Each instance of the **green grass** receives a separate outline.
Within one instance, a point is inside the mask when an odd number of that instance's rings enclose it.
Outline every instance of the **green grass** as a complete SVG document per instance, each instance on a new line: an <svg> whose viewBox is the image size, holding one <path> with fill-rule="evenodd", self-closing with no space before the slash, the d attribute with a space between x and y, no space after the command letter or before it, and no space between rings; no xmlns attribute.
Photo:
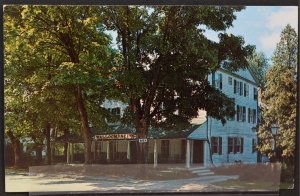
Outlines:
<svg viewBox="0 0 300 196"><path fill-rule="evenodd" d="M8 167L6 168L5 169L5 174L13 174L11 175L17 174L24 175L28 175L28 171L29 173L28 169L17 169L12 167Z"/></svg>
<svg viewBox="0 0 300 196"><path fill-rule="evenodd" d="M228 180L226 181L213 183L213 185L223 187L224 189L228 189L233 190L233 189L240 190L274 190L279 189L279 186L280 185L269 182L256 182L237 180Z"/></svg>
<svg viewBox="0 0 300 196"><path fill-rule="evenodd" d="M293 189L293 187L294 183L292 182L282 182L280 185L280 189Z"/></svg>

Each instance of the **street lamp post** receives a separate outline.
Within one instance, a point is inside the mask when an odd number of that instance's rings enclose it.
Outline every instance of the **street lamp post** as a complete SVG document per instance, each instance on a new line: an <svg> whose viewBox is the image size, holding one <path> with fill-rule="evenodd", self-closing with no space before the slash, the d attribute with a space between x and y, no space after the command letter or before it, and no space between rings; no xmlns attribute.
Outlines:
<svg viewBox="0 0 300 196"><path fill-rule="evenodd" d="M271 129L274 140L274 148L273 146L275 160L277 161L278 157L277 156L277 139L278 131L279 127L276 125L272 125Z"/></svg>

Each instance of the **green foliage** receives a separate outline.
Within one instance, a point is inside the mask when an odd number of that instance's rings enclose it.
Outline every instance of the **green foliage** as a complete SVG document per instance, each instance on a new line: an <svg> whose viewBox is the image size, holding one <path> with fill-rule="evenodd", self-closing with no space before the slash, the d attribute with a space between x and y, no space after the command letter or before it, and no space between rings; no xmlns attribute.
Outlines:
<svg viewBox="0 0 300 196"><path fill-rule="evenodd" d="M279 159L283 158L286 163L294 159L295 153L296 127L296 115L297 91L296 70L297 60L296 56L297 52L297 35L294 29L287 25L281 34L281 39L276 48L273 58L273 66L267 71L266 78L266 87L262 94L262 122L259 131L259 135L261 142L260 150L268 153L269 157L273 157L275 154L271 147L272 140L276 141L276 158ZM271 129L272 125L278 126L279 130L277 135L272 134Z"/></svg>
<svg viewBox="0 0 300 196"><path fill-rule="evenodd" d="M262 89L265 85L265 77L267 70L269 67L268 59L267 58L263 52L255 52L248 58L249 68L258 82L258 84Z"/></svg>
<svg viewBox="0 0 300 196"><path fill-rule="evenodd" d="M20 135L39 139L40 144L44 138L42 130L47 122L51 123L52 128L62 133L66 129L72 130L76 132L80 130L79 114L76 112L77 108L75 97L75 86L80 85L83 89L83 95L86 102L88 102L88 111L94 121L93 125L100 125L105 122L99 115L102 111L100 106L109 90L112 79L111 69L114 64L114 58L115 52L108 46L110 42L110 37L105 34L100 22L96 15L98 9L94 7L77 6L73 7L67 6L7 6L5 9L5 86L6 128L12 128L17 134L17 127L20 127ZM100 117L100 121L96 116ZM116 96L114 92L112 95Z"/></svg>
<svg viewBox="0 0 300 196"><path fill-rule="evenodd" d="M125 118L133 123L137 129L143 124L168 128L180 125L188 125L190 119L197 116L198 109L206 109L214 117L226 123L226 116L235 115L232 101L219 91L210 86L207 80L207 75L217 70L221 63L228 69L232 71L247 67L248 65L246 58L253 50L253 46L244 46L244 41L242 37L221 33L231 26L237 12L244 8L237 7L199 6L200 7L164 6L149 7L143 6L119 6L117 7L104 7L101 15L107 28L117 32L117 42L122 58L122 73L116 77L121 86L121 91L128 97L129 108ZM219 32L220 42L213 42L204 36L205 27Z"/></svg>

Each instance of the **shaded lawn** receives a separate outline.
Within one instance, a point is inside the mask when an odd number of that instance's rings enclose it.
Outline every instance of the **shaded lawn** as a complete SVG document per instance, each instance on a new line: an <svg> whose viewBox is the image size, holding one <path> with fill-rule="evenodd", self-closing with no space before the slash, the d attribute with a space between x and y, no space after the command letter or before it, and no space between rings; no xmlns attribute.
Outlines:
<svg viewBox="0 0 300 196"><path fill-rule="evenodd" d="M67 177L73 177L77 178L84 177L102 177L115 179L122 178L128 178L138 180L156 180L154 181L165 180L188 179L198 177L198 175L190 172L189 170L168 165L164 165L154 168L153 165L133 165L129 164L123 165L77 165L74 164L70 165L63 164L65 165L60 165L40 166L30 167L29 175L43 175Z"/></svg>
<svg viewBox="0 0 300 196"><path fill-rule="evenodd" d="M239 175L239 180L251 182L271 182L274 184L279 184L280 182L281 168L281 164L262 164L256 163L258 164L240 164L230 165L212 168L211 170L217 175Z"/></svg>
<svg viewBox="0 0 300 196"><path fill-rule="evenodd" d="M263 164L260 163L256 164L242 164L230 165L213 168L212 169L216 175L239 175L239 180L230 180L222 182L216 183L214 185L220 186L226 189L261 189L268 190L288 189L293 186L293 182L281 182L281 177L282 173L281 164L277 163Z"/></svg>
<svg viewBox="0 0 300 196"><path fill-rule="evenodd" d="M29 172L29 169L27 168L21 168L21 169L19 168L17 169L13 167L9 167L5 168L5 174L16 175L22 175L27 176Z"/></svg>

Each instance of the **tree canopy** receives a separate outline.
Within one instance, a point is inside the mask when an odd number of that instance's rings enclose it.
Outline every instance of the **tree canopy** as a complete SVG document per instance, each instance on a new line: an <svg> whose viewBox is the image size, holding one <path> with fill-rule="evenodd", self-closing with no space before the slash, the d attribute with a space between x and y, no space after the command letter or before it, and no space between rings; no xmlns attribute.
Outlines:
<svg viewBox="0 0 300 196"><path fill-rule="evenodd" d="M264 88L265 84L266 76L267 69L269 68L269 63L267 58L263 52L259 52L255 51L251 56L247 58L248 60L249 65L249 69L251 70L255 77L258 83L258 86L262 88Z"/></svg>
<svg viewBox="0 0 300 196"><path fill-rule="evenodd" d="M222 65L228 70L233 71L248 67L247 57L252 53L254 46L245 45L243 37L227 34L225 30L232 26L236 17L235 13L241 11L244 7L200 6L189 7L181 6L109 6L6 6L5 11L6 43L6 78L10 83L20 73L20 94L28 98L28 104L34 103L31 108L34 115L41 114L38 119L46 127L65 124L69 126L80 122L85 145L85 163L90 163L91 139L90 124L101 126L105 123L106 112L101 106L105 99L115 98L129 104L125 114L124 122L133 125L137 131L138 139L147 137L149 125L170 130L176 128L185 129L190 125L189 121L198 115L198 109L206 109L209 115L225 123L226 117L235 115L234 102L217 89L210 85L207 79L209 74L213 73ZM203 34L206 28L218 32L220 41L216 42L210 40ZM107 31L116 31L117 49L112 49L111 39ZM13 85L6 90L14 92ZM78 112L74 114L70 114L76 108ZM61 121L62 117L66 118L68 122ZM72 120L66 117L70 115Z"/></svg>
<svg viewBox="0 0 300 196"><path fill-rule="evenodd" d="M114 52L110 47L110 37L105 34L100 21L97 15L98 8L89 6L6 6L5 11L6 43L6 48L7 55L10 55L9 51L11 46L16 46L10 51L16 54L11 54L11 59L7 58L7 67L15 71L15 73L24 76L20 82L21 84L28 83L30 88L30 103L34 102L40 105L33 105L33 108L38 109L38 113L40 117L44 117L49 124L53 123L52 117L60 121L64 117L68 116L67 121L72 123L72 114L75 108L78 110L77 117L81 124L82 133L85 143L85 155L86 163L90 163L90 146L91 138L89 126L91 122L94 125L100 124L105 121L101 116L101 104L107 94L110 77L110 69L113 65L112 57ZM89 115L95 119L94 115L98 115L97 121L89 122ZM16 75L11 75L7 72L10 79L15 79ZM67 116L60 113L64 113L69 112ZM64 122L67 127L68 122ZM51 127L56 126L52 124Z"/></svg>
<svg viewBox="0 0 300 196"><path fill-rule="evenodd" d="M266 77L266 87L262 94L262 123L259 130L259 137L261 140L261 144L260 149L268 154L272 158L288 160L293 160L295 155L296 123L297 83L296 74L298 43L296 31L289 25L287 25L282 32L280 41L277 45L273 58L273 64L267 72ZM271 127L278 127L278 134L272 133ZM274 150L272 147L272 142L275 140L276 145ZM273 153L275 149L276 153Z"/></svg>
<svg viewBox="0 0 300 196"><path fill-rule="evenodd" d="M201 6L197 7L171 6L119 6L117 7L103 7L101 14L106 28L117 33L117 45L122 56L121 71L116 77L120 85L120 89L128 99L128 108L125 119L135 127L139 138L146 138L149 126L157 126L165 129L188 128L190 119L196 117L199 109L205 109L213 117L226 123L226 116L234 116L234 102L209 84L207 76L217 70L222 64L226 69L233 71L248 67L247 57L253 52L253 46L245 46L242 36L229 35L223 32L231 26L233 21L236 17L235 12L242 11L242 7ZM220 42L213 42L204 35L205 28L219 32Z"/></svg>

